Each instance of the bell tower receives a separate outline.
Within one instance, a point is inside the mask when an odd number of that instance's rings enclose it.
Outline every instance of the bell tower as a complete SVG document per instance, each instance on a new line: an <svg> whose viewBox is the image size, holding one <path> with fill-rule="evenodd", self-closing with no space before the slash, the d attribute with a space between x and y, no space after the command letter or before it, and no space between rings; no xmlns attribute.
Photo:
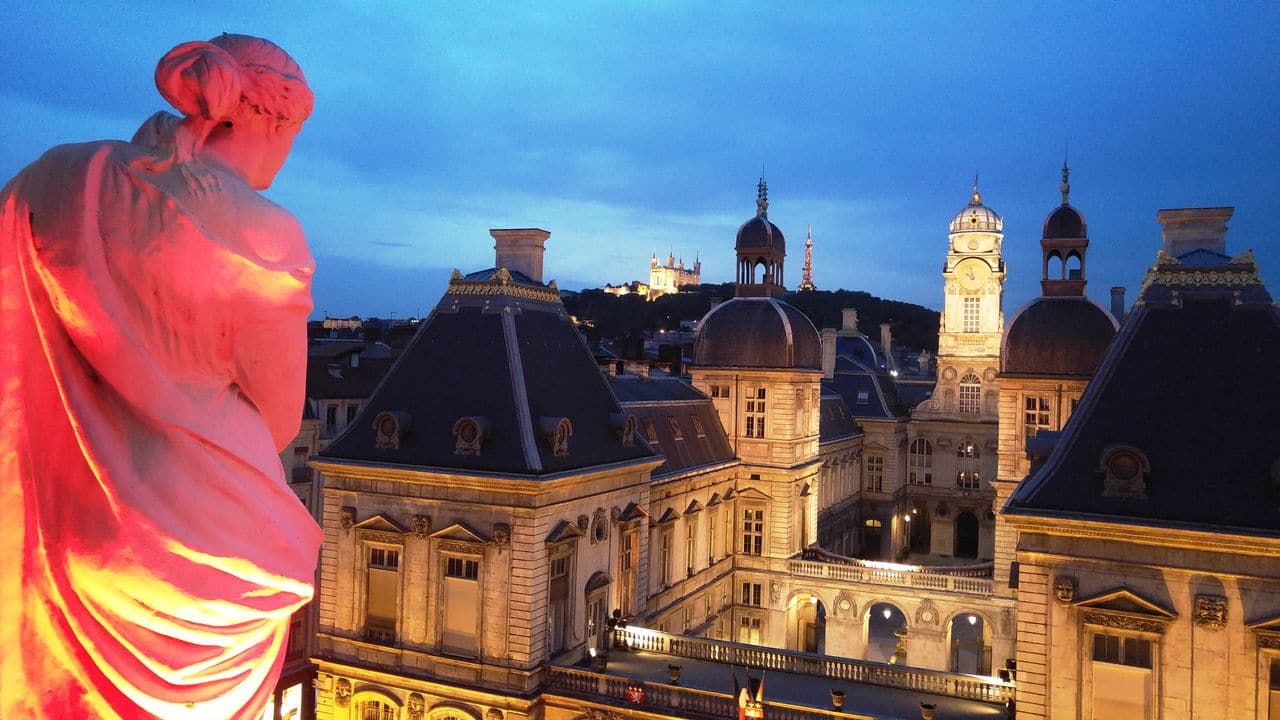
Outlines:
<svg viewBox="0 0 1280 720"><path fill-rule="evenodd" d="M995 377L999 367L1000 346L1004 323L1002 304L1005 267L1001 254L1004 222L995 212L983 204L976 176L970 201L950 222L948 252L942 273L945 292L944 306L940 320L936 391L925 409L955 419L982 421L995 419Z"/></svg>

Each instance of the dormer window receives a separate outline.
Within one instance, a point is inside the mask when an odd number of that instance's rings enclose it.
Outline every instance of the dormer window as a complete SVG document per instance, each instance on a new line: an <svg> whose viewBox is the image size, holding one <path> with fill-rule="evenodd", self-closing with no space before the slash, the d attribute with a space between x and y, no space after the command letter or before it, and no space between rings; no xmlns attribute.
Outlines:
<svg viewBox="0 0 1280 720"><path fill-rule="evenodd" d="M408 413L400 411L382 411L375 417L373 425L375 432L375 448L380 449L399 449L402 439L407 433L411 425L411 419Z"/></svg>
<svg viewBox="0 0 1280 720"><path fill-rule="evenodd" d="M668 424L674 439L676 440L680 440L684 439L684 433L676 418L668 415Z"/></svg>
<svg viewBox="0 0 1280 720"><path fill-rule="evenodd" d="M559 457L569 456L569 439L573 433L572 426L568 418L560 417L541 417L538 422L539 430L544 440L551 449L554 456Z"/></svg>
<svg viewBox="0 0 1280 720"><path fill-rule="evenodd" d="M487 439L489 432L489 421L483 417L462 417L454 423L453 434L455 438L455 455L471 455L478 456L482 446Z"/></svg>
<svg viewBox="0 0 1280 720"><path fill-rule="evenodd" d="M1135 447L1124 445L1112 445L1103 450L1099 469L1104 473L1104 483L1103 496L1131 499L1146 499L1146 478L1150 471L1150 465L1145 455Z"/></svg>

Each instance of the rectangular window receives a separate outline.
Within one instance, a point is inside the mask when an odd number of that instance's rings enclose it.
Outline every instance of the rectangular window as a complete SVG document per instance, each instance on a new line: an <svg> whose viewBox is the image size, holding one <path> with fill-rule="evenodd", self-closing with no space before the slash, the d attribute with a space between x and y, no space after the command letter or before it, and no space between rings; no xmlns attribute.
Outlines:
<svg viewBox="0 0 1280 720"><path fill-rule="evenodd" d="M335 404L330 404L326 406L326 412L325 435L331 435L337 432L337 420L338 406Z"/></svg>
<svg viewBox="0 0 1280 720"><path fill-rule="evenodd" d="M346 424L350 425L355 418L358 412L358 405L348 405L346 409Z"/></svg>
<svg viewBox="0 0 1280 720"><path fill-rule="evenodd" d="M765 434L766 388L760 387L748 392L747 398L745 402L746 424L746 437L763 438Z"/></svg>
<svg viewBox="0 0 1280 720"><path fill-rule="evenodd" d="M962 382L959 387L959 412L962 414L979 414L981 407L981 386L975 382L971 383Z"/></svg>
<svg viewBox="0 0 1280 720"><path fill-rule="evenodd" d="M552 581L567 576L568 572L568 564L569 558L567 555L552 559L550 571Z"/></svg>
<svg viewBox="0 0 1280 720"><path fill-rule="evenodd" d="M866 480L866 490L873 492L883 492L884 468L884 457L876 455L868 455L865 460L865 465L864 472Z"/></svg>
<svg viewBox="0 0 1280 720"><path fill-rule="evenodd" d="M659 561L660 559L659 577L661 586L666 587L671 584L672 538L670 531L661 532Z"/></svg>
<svg viewBox="0 0 1280 720"><path fill-rule="evenodd" d="M742 553L749 555L762 555L764 530L764 509L748 508L743 511L742 540Z"/></svg>
<svg viewBox="0 0 1280 720"><path fill-rule="evenodd" d="M975 333L980 331L980 318L981 298L977 297L965 297L963 301L963 332L970 333Z"/></svg>
<svg viewBox="0 0 1280 720"><path fill-rule="evenodd" d="M743 617L740 622L739 635L739 643L761 645L761 622L760 618L750 617Z"/></svg>
<svg viewBox="0 0 1280 720"><path fill-rule="evenodd" d="M729 385L711 385L711 397L716 398L730 398Z"/></svg>
<svg viewBox="0 0 1280 720"><path fill-rule="evenodd" d="M758 583L748 583L744 582L741 587L742 593L742 598L741 603L744 605L757 606L761 606L762 600L762 586Z"/></svg>
<svg viewBox="0 0 1280 720"><path fill-rule="evenodd" d="M1024 407L1024 425L1025 437L1029 439L1035 437L1040 430L1047 430L1051 428L1050 421L1050 397L1026 397Z"/></svg>
<svg viewBox="0 0 1280 720"><path fill-rule="evenodd" d="M365 638L371 641L383 643L394 643L396 635L396 625L398 617L399 559L399 550L385 547L369 547L366 575L366 601Z"/></svg>
<svg viewBox="0 0 1280 720"><path fill-rule="evenodd" d="M478 570L479 562L475 560L451 557L447 559L446 572L446 577L474 580L478 579ZM566 562L566 572L567 570L567 558L563 558Z"/></svg>
<svg viewBox="0 0 1280 720"><path fill-rule="evenodd" d="M695 565L696 534L697 530L697 515L686 516L686 543L685 551L687 576L692 576L694 571Z"/></svg>
<svg viewBox="0 0 1280 720"><path fill-rule="evenodd" d="M623 533L619 548L620 552L619 564L621 571L621 595L619 608L624 616L629 616L634 612L636 595L636 567L638 563L638 550L637 533L634 529Z"/></svg>
<svg viewBox="0 0 1280 720"><path fill-rule="evenodd" d="M855 404L859 404L860 405L869 403L869 391L859 391L856 396Z"/></svg>
<svg viewBox="0 0 1280 720"><path fill-rule="evenodd" d="M708 509L707 537L708 565L715 563L716 534L716 522L719 512L718 508Z"/></svg>
<svg viewBox="0 0 1280 720"><path fill-rule="evenodd" d="M1152 641L1145 638L1115 635L1107 633L1097 633L1094 636L1093 657L1094 661L1151 669L1152 665Z"/></svg>

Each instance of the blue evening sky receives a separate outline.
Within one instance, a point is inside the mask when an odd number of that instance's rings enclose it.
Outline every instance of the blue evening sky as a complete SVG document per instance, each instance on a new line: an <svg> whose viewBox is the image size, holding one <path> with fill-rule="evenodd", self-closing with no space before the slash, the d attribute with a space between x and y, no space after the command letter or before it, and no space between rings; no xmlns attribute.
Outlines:
<svg viewBox="0 0 1280 720"><path fill-rule="evenodd" d="M7 179L53 144L129 136L150 113L165 106L151 82L155 63L172 45L229 31L269 37L299 60L317 97L316 110L269 195L299 217L318 259L316 314L406 316L428 310L440 296L452 267L468 271L492 266L491 226L550 229L545 275L572 289L646 278L650 253L702 258L706 282L731 281L735 228L754 214L755 184L763 163L770 189L770 217L789 237L788 283L799 282L805 227L813 225L816 283L939 307L947 221L966 204L975 170L980 172L983 197L1005 219L1006 315L1039 293L1041 222L1058 203L1059 168L1069 147L1073 204L1086 214L1092 243L1087 268L1090 295L1106 305L1110 285L1128 286L1131 300L1160 243L1155 214L1159 208L1234 205L1227 250L1255 249L1270 288L1280 274L1280 50L1280 3L955 3L551 3L31 3L19 0L0 19L0 177Z"/></svg>

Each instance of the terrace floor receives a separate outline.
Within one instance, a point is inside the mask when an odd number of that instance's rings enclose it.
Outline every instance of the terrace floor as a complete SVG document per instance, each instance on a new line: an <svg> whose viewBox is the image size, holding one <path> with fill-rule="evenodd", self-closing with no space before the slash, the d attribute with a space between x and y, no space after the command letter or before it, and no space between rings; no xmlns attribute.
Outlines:
<svg viewBox="0 0 1280 720"><path fill-rule="evenodd" d="M845 712L865 715L881 720L919 720L921 701L937 705L936 720L987 719L1007 718L1006 711L998 705L907 690L776 671L765 671L764 700L831 709L829 689L846 690ZM682 667L681 686L728 694L733 692L732 668L727 664L645 652L615 651L611 652L605 673L611 675L658 683L667 683L667 664L677 664ZM737 671L740 684L744 678L744 670L739 667ZM762 671L752 669L752 674L757 677Z"/></svg>

